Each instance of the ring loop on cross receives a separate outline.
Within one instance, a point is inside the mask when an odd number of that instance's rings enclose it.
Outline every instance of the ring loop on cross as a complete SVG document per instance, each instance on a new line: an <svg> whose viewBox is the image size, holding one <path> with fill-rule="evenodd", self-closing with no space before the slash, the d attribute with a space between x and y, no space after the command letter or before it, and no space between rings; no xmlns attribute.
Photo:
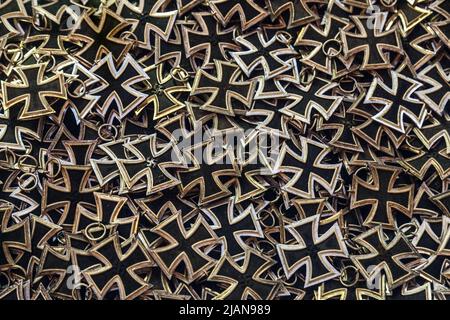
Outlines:
<svg viewBox="0 0 450 320"><path fill-rule="evenodd" d="M341 270L341 274L339 278L340 281L342 285L343 285L346 287L353 287L359 280L359 270L354 266L353 266L349 265L351 266L346 266ZM351 270L355 272L355 275L353 281L350 277L349 279L349 277L348 271Z"/></svg>
<svg viewBox="0 0 450 320"><path fill-rule="evenodd" d="M263 252L268 255L271 256L275 255L276 253L276 249L274 244L267 240L260 240L256 242L256 247L259 251ZM266 252L264 252L264 250L261 246L261 244L265 244L272 248Z"/></svg>
<svg viewBox="0 0 450 320"><path fill-rule="evenodd" d="M342 51L342 46L341 42L337 39L336 39L332 38L334 39L329 39L324 42L321 49L322 49L322 51L327 57L332 58L338 56ZM336 44L338 48L337 50L333 50L333 44Z"/></svg>
<svg viewBox="0 0 450 320"><path fill-rule="evenodd" d="M261 211L265 213L265 216L261 216L261 213L258 213L257 216L257 220L260 221L261 225L262 225L267 228L274 227L276 224L276 220L273 214L270 212L266 210ZM268 218L266 217L270 217L272 221L272 222L270 225L265 223L264 220Z"/></svg>
<svg viewBox="0 0 450 320"><path fill-rule="evenodd" d="M15 61L13 62L16 62L20 61L23 57L24 56L23 52L21 48L18 44L12 43L8 43L3 49L5 58L8 62L12 62L13 58ZM18 58L14 55L19 54ZM9 53L12 53L11 57L10 55L9 57Z"/></svg>
<svg viewBox="0 0 450 320"><path fill-rule="evenodd" d="M107 229L105 225L103 223L99 222L95 222L90 224L85 228L84 233L87 239L91 240L92 241L97 241L102 239L106 234ZM100 235L96 236L93 233L97 231L101 231Z"/></svg>
<svg viewBox="0 0 450 320"><path fill-rule="evenodd" d="M45 173L48 178L54 178L59 175L59 174L61 171L61 162L56 158L49 158L45 164ZM51 174L50 175L50 171L48 169L49 164L51 164L52 163L56 163L57 169L55 173Z"/></svg>
<svg viewBox="0 0 450 320"><path fill-rule="evenodd" d="M18 169L25 173L33 173L39 168L39 164L37 159L33 156L28 154L24 154L24 155L19 156L18 161ZM27 160L31 160L32 164L25 164L26 159Z"/></svg>
<svg viewBox="0 0 450 320"><path fill-rule="evenodd" d="M46 71L51 71L55 68L56 64L56 58L52 55L47 53L43 55L38 57L37 60L38 63L44 63L46 62L42 62L44 58L49 57L49 58L52 63L50 68L47 66L49 66L47 63L47 65Z"/></svg>
<svg viewBox="0 0 450 320"><path fill-rule="evenodd" d="M48 25L48 21L46 16L42 13L38 11L34 10L34 8L33 7L34 15L33 13L32 25L39 31L44 31L46 26ZM37 22L40 18L42 18L44 23L44 26L38 25L36 24Z"/></svg>
<svg viewBox="0 0 450 320"><path fill-rule="evenodd" d="M128 40L132 41L133 45L132 43L133 48L136 47L137 42L138 44L138 39L136 35L133 32L129 31L123 31L125 32L121 33L120 38L124 40ZM131 39L129 37L130 35Z"/></svg>
<svg viewBox="0 0 450 320"><path fill-rule="evenodd" d="M98 135L102 141L108 142L116 139L118 135L118 131L116 127L114 125L105 123L106 124L102 124L98 129ZM103 132L107 129L110 129L111 131L108 130L109 135L110 133L109 137L105 137L102 132Z"/></svg>
<svg viewBox="0 0 450 320"><path fill-rule="evenodd" d="M280 42L284 44L290 44L292 40L292 35L286 31L277 31L275 35L276 39Z"/></svg>
<svg viewBox="0 0 450 320"><path fill-rule="evenodd" d="M299 74L300 82L303 86L307 86L313 82L315 78L316 74L316 69L311 67L306 67L302 69ZM308 72L310 72L309 74L310 78L308 80Z"/></svg>
<svg viewBox="0 0 450 320"><path fill-rule="evenodd" d="M37 187L38 183L38 177L33 173L25 172L27 173L23 173L18 179L18 185L21 190L25 192L28 192L33 190ZM33 181L34 182L30 185L25 185L23 184L31 178Z"/></svg>
<svg viewBox="0 0 450 320"><path fill-rule="evenodd" d="M86 85L81 79L77 78L72 78L66 83L68 95L73 98L80 98L84 96L86 94L87 90ZM75 82L75 83L79 83L81 86L81 90L78 90L78 93L71 92L69 89L70 85ZM77 90L74 91L77 92Z"/></svg>
<svg viewBox="0 0 450 320"><path fill-rule="evenodd" d="M341 78L340 78L338 83L338 87L343 93L350 94L355 92L357 88L357 82L355 78L350 76L346 76ZM352 86L351 90L348 90L346 89L342 86L345 80L343 79L348 79L352 82Z"/></svg>

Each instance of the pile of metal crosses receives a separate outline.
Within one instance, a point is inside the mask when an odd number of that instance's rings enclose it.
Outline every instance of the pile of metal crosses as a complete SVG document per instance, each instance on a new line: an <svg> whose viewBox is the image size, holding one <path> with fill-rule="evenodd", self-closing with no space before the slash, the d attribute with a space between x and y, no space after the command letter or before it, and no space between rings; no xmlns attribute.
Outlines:
<svg viewBox="0 0 450 320"><path fill-rule="evenodd" d="M446 299L450 293L450 194L449 37L450 1L440 0L115 0L5 0L0 5L0 299L143 299L306 299Z"/></svg>

